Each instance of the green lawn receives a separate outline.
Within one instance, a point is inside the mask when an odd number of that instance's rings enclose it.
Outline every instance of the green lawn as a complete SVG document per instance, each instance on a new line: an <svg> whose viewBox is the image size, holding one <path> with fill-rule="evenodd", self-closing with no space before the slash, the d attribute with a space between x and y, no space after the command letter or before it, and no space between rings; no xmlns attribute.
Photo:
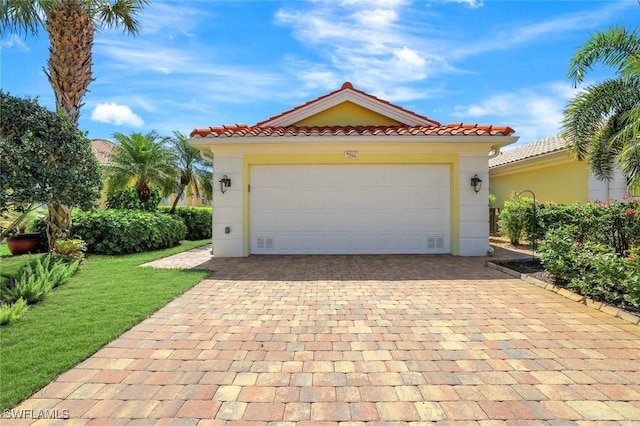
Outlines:
<svg viewBox="0 0 640 426"><path fill-rule="evenodd" d="M32 254L17 256L13 256L9 253L8 255L0 255L0 273L5 274L15 275L19 271L21 267L40 256L43 254ZM6 282L9 278L5 276L0 276L0 283Z"/></svg>
<svg viewBox="0 0 640 426"><path fill-rule="evenodd" d="M199 282L208 275L208 271L162 270L137 267L146 262L210 243L210 239L192 242L185 242L180 246L160 251L124 256L108 256L90 255L83 263L79 272L68 282L48 295L44 301L30 308L26 315L14 324L0 328L0 411L14 406L70 368L91 355L99 349ZM4 271L5 265L17 261L10 257L2 257L0 261L0 267Z"/></svg>
<svg viewBox="0 0 640 426"><path fill-rule="evenodd" d="M7 244L0 244L0 256L6 256L11 254Z"/></svg>

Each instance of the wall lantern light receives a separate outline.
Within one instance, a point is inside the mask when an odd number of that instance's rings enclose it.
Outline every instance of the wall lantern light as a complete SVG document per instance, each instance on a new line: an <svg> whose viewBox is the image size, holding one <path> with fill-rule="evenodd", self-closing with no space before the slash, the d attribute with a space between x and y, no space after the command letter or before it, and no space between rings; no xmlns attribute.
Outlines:
<svg viewBox="0 0 640 426"><path fill-rule="evenodd" d="M224 193L228 190L227 189L231 187L231 179L225 174L219 181L220 185L220 189L222 193Z"/></svg>
<svg viewBox="0 0 640 426"><path fill-rule="evenodd" d="M470 181L471 182L471 186L475 192L476 193L478 193L481 189L482 185L482 181L480 177L477 174L473 176Z"/></svg>

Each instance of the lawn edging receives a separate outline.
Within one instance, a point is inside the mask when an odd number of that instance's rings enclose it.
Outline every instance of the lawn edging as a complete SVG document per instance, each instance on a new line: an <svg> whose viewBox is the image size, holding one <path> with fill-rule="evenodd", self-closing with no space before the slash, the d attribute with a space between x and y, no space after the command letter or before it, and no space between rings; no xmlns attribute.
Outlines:
<svg viewBox="0 0 640 426"><path fill-rule="evenodd" d="M635 325L640 325L640 316L624 310L612 305L597 301L571 291L565 288L543 281L525 273L522 273L498 264L492 261L488 261L486 265L491 268L539 287L552 292L596 310L603 312L615 317L631 323ZM519 261L517 259L509 261ZM504 258L499 261L505 261Z"/></svg>

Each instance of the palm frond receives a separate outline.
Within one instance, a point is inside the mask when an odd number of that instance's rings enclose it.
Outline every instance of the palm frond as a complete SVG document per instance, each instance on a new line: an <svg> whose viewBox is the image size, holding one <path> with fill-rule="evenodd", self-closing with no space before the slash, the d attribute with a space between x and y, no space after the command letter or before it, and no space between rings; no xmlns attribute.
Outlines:
<svg viewBox="0 0 640 426"><path fill-rule="evenodd" d="M605 180L609 181L613 178L616 164L618 160L618 156L622 149L622 145L617 145L613 138L617 133L619 126L619 117L614 116L610 118L595 136L589 148L588 159L589 168L592 174L600 180Z"/></svg>
<svg viewBox="0 0 640 426"><path fill-rule="evenodd" d="M624 144L624 141L634 141L640 138L640 104L621 115L625 123L623 127L614 137L616 139L620 139L618 143Z"/></svg>
<svg viewBox="0 0 640 426"><path fill-rule="evenodd" d="M562 125L562 133L567 142L570 151L580 160L588 158L590 146L596 136L600 133L610 117L618 116L636 108L640 105L640 78L617 78L619 79L608 80L589 86L570 101L565 109ZM624 126L620 126L617 130L622 130Z"/></svg>
<svg viewBox="0 0 640 426"><path fill-rule="evenodd" d="M22 1L0 0L0 35L4 36L15 32L19 34L38 36L39 32L42 28L50 7L50 1Z"/></svg>
<svg viewBox="0 0 640 426"><path fill-rule="evenodd" d="M632 31L628 29L623 25L611 27L607 30L592 34L591 38L583 45L577 51L571 58L567 75L574 87L583 81L586 74L598 63L615 68L617 73L622 76L629 76L637 73L638 61L638 56L640 52L640 30L636 29Z"/></svg>
<svg viewBox="0 0 640 426"><path fill-rule="evenodd" d="M138 35L140 28L140 24L136 17L143 8L149 4L149 0L91 0L87 2L90 9L90 13L93 18L94 24L97 30L117 28L122 28L124 32L134 35Z"/></svg>
<svg viewBox="0 0 640 426"><path fill-rule="evenodd" d="M627 177L629 184L628 186L637 188L640 187L640 139L635 139L627 144L622 151L620 155L620 159L621 161L623 174Z"/></svg>

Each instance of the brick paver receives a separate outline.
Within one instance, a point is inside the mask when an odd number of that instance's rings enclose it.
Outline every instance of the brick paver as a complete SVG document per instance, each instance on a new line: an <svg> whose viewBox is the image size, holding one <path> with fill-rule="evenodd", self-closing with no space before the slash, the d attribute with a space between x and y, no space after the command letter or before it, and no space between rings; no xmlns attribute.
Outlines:
<svg viewBox="0 0 640 426"><path fill-rule="evenodd" d="M598 424L617 425L640 424L640 327L606 313L484 266L485 258L460 258L445 256L257 256L241 259L204 260L200 255L197 266L213 268L213 275L13 409L29 417L40 412L67 415L77 424L244 424L266 425L273 421L305 424L426 423L477 425L501 424L514 425ZM30 424L36 421L2 419L2 424ZM174 266L186 266L188 257L183 255Z"/></svg>

